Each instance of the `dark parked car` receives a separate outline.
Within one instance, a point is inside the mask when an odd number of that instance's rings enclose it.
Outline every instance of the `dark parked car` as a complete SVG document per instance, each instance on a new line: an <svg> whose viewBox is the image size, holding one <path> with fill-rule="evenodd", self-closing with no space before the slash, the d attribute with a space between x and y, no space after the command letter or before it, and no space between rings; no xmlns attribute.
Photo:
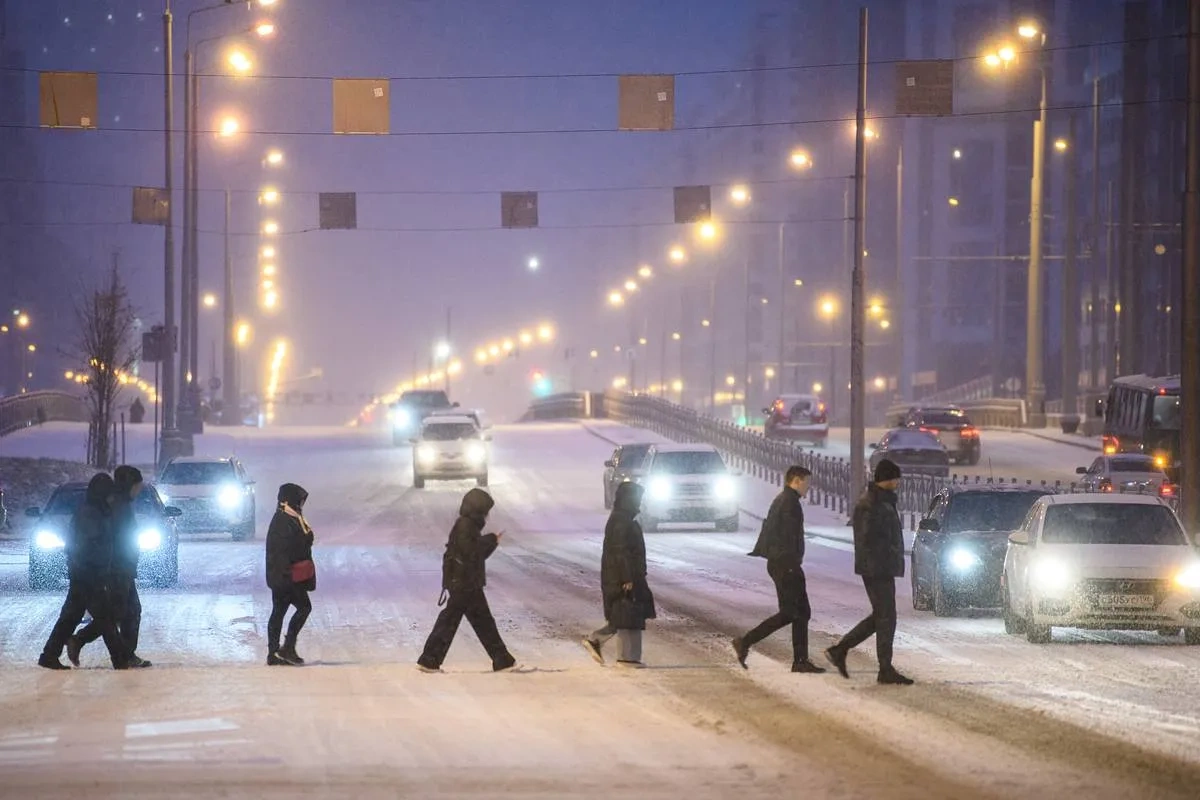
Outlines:
<svg viewBox="0 0 1200 800"><path fill-rule="evenodd" d="M829 432L826 406L817 395L781 395L765 410L764 435L769 439L805 442L818 447L825 447Z"/></svg>
<svg viewBox="0 0 1200 800"><path fill-rule="evenodd" d="M43 509L31 508L25 513L36 520L29 543L29 584L32 589L52 588L67 578L65 546L74 512L85 499L87 483L73 482L61 485L53 493ZM183 514L177 507L164 506L154 486L146 485L135 502L134 510L139 524L138 541L141 554L137 577L161 587L175 586L178 575L178 536L175 520Z"/></svg>
<svg viewBox="0 0 1200 800"><path fill-rule="evenodd" d="M980 433L963 410L952 406L917 407L910 410L903 423L905 427L914 428L934 435L943 445L956 463L978 464L981 458Z"/></svg>
<svg viewBox="0 0 1200 800"><path fill-rule="evenodd" d="M894 462L907 474L923 474L941 477L949 477L949 456L945 448L933 434L914 429L900 428L886 433L877 444L870 445L873 451L869 461L872 472L880 461L886 458Z"/></svg>
<svg viewBox="0 0 1200 800"><path fill-rule="evenodd" d="M426 417L435 412L459 408L459 403L451 403L446 392L441 390L411 390L403 393L395 404L391 406L388 414L392 429L394 446L399 446L409 443L421 430L422 423Z"/></svg>
<svg viewBox="0 0 1200 800"><path fill-rule="evenodd" d="M604 505L606 510L612 510L617 487L623 482L635 481L644 475L646 458L652 445L647 443L625 444L615 448L611 457L605 462L604 483Z"/></svg>
<svg viewBox="0 0 1200 800"><path fill-rule="evenodd" d="M935 495L924 518L920 521L911 556L912 603L915 610L933 610L937 616L945 616L962 607L999 607L1001 603L1000 581L1003 570L1009 534L1019 527L1038 498L1054 492L1022 486L981 485L951 486Z"/></svg>

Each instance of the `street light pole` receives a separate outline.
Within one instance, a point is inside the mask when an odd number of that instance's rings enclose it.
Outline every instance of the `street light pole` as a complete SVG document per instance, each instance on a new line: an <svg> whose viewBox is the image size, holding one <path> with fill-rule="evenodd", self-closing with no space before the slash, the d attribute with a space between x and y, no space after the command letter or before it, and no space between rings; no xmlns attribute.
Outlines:
<svg viewBox="0 0 1200 800"><path fill-rule="evenodd" d="M184 111L183 224L183 236L180 265L180 286L181 292L180 315L180 328L179 384L185 396L180 399L186 404L191 387L190 380L195 380L198 372L193 366L192 350L198 350L198 341L194 338L191 320L196 310L191 299L192 250L194 233L191 222L193 209L192 134L194 126L192 80L194 69L193 55L189 43L185 50ZM190 38L190 15L185 29Z"/></svg>
<svg viewBox="0 0 1200 800"><path fill-rule="evenodd" d="M1027 278L1027 329L1026 376L1025 385L1028 423L1030 427L1045 427L1045 393L1043 365L1044 332L1043 327L1043 211L1047 102L1047 72L1044 64L1041 68L1041 88L1039 106L1039 117L1033 124L1033 170L1031 182L1030 219L1030 254Z"/></svg>
<svg viewBox="0 0 1200 800"><path fill-rule="evenodd" d="M859 45L858 90L856 117L856 146L854 237L854 257L851 284L851 392L850 406L851 416L850 441L850 496L853 501L862 493L865 476L865 366L864 337L865 331L864 270L866 194L866 131L868 11L864 6L859 15Z"/></svg>
<svg viewBox="0 0 1200 800"><path fill-rule="evenodd" d="M779 313L779 341L777 375L778 379L779 393L783 394L784 386L783 379L785 360L786 338L786 279L784 263L785 259L785 223L780 222L778 229L778 262L779 284L780 290L778 299L780 308Z"/></svg>
<svg viewBox="0 0 1200 800"><path fill-rule="evenodd" d="M224 401L223 421L228 425L236 424L240 416L238 409L240 402L235 359L235 320L233 274L230 247L231 192L227 188L224 193L224 262L223 357L222 361L223 369Z"/></svg>
<svg viewBox="0 0 1200 800"><path fill-rule="evenodd" d="M175 416L175 353L177 337L175 314L175 287L173 206L173 161L172 142L174 121L173 116L173 19L170 0L165 0L163 17L164 55L164 163L165 167L164 188L168 203L167 216L164 239L164 323L167 339L163 360L164 373L163 384L164 419L163 426L164 451L168 435L172 438L177 436Z"/></svg>
<svg viewBox="0 0 1200 800"><path fill-rule="evenodd" d="M1065 195L1066 235L1062 287L1062 342L1061 346L1062 388L1062 414L1064 418L1073 417L1077 414L1078 365L1078 319L1079 299L1076 258L1077 244L1077 151L1075 114L1071 113L1068 120L1067 159Z"/></svg>
<svg viewBox="0 0 1200 800"><path fill-rule="evenodd" d="M1188 74L1186 112L1186 146L1183 233L1182 293L1181 408L1181 492L1185 529L1194 532L1200 524L1200 0L1188 0Z"/></svg>

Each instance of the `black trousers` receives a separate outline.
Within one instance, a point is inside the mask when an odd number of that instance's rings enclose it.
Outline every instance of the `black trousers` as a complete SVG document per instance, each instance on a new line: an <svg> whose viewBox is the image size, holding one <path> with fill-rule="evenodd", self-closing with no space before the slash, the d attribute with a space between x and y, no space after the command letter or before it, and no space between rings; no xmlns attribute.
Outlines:
<svg viewBox="0 0 1200 800"><path fill-rule="evenodd" d="M768 572L776 587L779 609L778 613L766 619L742 638L746 646L752 646L790 624L792 631L793 657L794 664L808 659L808 627L811 616L811 611L807 594L805 575L800 567L788 563L768 562Z"/></svg>
<svg viewBox="0 0 1200 800"><path fill-rule="evenodd" d="M893 645L897 622L897 611L895 595L895 577L873 577L863 576L863 581L872 609L871 615L859 622L835 647L844 651L852 649L874 634L876 638L876 649L880 672L892 669Z"/></svg>
<svg viewBox="0 0 1200 800"><path fill-rule="evenodd" d="M116 621L112 614L112 604L109 591L104 582L72 579L58 619L44 648L43 655L56 659L60 657L68 639L80 624L85 613L90 614L107 648L114 667L126 667L130 653L118 633Z"/></svg>
<svg viewBox="0 0 1200 800"><path fill-rule="evenodd" d="M491 658L494 669L504 669L515 663L500 635L483 589L463 592L451 592L446 605L439 615L427 640L418 663L432 669L441 668L462 620L465 617L488 654Z"/></svg>
<svg viewBox="0 0 1200 800"><path fill-rule="evenodd" d="M294 607L295 611L290 618L285 643L294 647L299 634L311 612L312 606L308 591L293 584L289 588L272 590L272 610L268 623L269 652L273 653L279 650L284 618L289 607Z"/></svg>
<svg viewBox="0 0 1200 800"><path fill-rule="evenodd" d="M116 623L122 640L129 654L136 653L139 637L142 608L134 579L125 578L113 582L110 594L110 616ZM102 632L94 617L91 622L77 633L76 637L85 645L101 637Z"/></svg>

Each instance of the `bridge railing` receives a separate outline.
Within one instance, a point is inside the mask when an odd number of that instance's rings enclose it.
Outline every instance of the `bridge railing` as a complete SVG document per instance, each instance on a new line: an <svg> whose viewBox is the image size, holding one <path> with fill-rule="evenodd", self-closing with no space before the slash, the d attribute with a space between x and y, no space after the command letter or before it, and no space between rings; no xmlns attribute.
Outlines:
<svg viewBox="0 0 1200 800"><path fill-rule="evenodd" d="M62 421L83 422L88 421L89 416L85 401L77 395L59 391L39 391L0 399L0 436L46 421Z"/></svg>
<svg viewBox="0 0 1200 800"><path fill-rule="evenodd" d="M1029 423L1024 399L1016 398L994 398L958 402L952 404L964 410L975 424L982 427L1009 428L1024 427ZM909 409L920 404L915 403L890 405L885 412L888 425L900 425L908 413ZM921 402L928 405L927 400Z"/></svg>

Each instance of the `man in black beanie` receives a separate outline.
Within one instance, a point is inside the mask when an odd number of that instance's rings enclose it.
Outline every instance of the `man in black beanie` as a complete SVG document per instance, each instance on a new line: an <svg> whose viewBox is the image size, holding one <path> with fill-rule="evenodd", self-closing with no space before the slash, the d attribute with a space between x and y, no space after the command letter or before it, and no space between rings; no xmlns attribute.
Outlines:
<svg viewBox="0 0 1200 800"><path fill-rule="evenodd" d="M872 608L871 614L860 622L836 644L826 650L826 656L844 678L849 677L846 665L847 652L875 634L879 672L877 680L880 684L909 685L914 682L892 666L893 643L897 621L895 581L905 575L902 523L896 505L901 472L894 462L884 459L876 467L874 479L854 507L852 520L854 536L855 572L861 576Z"/></svg>

